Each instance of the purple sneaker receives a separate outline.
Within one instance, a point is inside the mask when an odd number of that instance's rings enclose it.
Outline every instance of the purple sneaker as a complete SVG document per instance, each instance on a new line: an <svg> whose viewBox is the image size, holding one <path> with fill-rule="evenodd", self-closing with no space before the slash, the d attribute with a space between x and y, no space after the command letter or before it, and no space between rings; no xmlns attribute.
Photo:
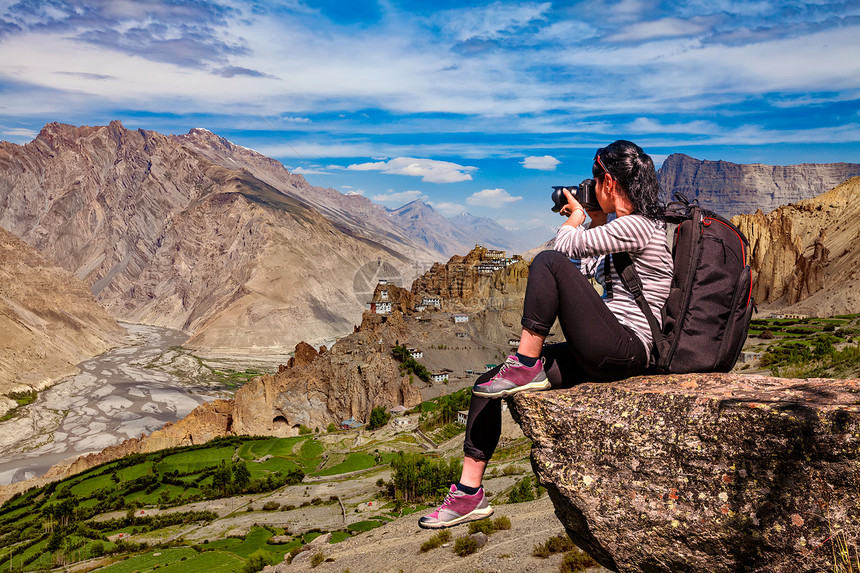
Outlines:
<svg viewBox="0 0 860 573"><path fill-rule="evenodd" d="M419 519L419 527L426 529L439 529L446 528L463 523L486 518L493 514L493 510L484 494L483 486L475 495L469 495L459 490L453 483L450 490L441 506L431 513L426 515Z"/></svg>
<svg viewBox="0 0 860 573"><path fill-rule="evenodd" d="M473 395L488 398L499 398L509 396L520 391L533 390L545 390L551 387L543 367L545 358L540 358L533 367L528 367L521 363L515 355L510 355L497 374L485 383L475 385L472 390Z"/></svg>

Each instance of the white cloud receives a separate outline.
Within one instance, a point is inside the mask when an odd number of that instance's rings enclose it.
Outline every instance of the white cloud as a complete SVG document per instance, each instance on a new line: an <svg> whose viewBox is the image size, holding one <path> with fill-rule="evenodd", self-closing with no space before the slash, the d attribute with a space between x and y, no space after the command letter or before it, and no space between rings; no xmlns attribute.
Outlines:
<svg viewBox="0 0 860 573"><path fill-rule="evenodd" d="M554 171L557 165L561 163L558 159L548 155L543 156L533 156L525 157L521 163L525 169L529 169L547 171Z"/></svg>
<svg viewBox="0 0 860 573"><path fill-rule="evenodd" d="M487 189L474 193L465 200L469 205L489 207L490 208L499 207L524 199L520 196L512 196L506 190L499 188L494 189Z"/></svg>
<svg viewBox="0 0 860 573"><path fill-rule="evenodd" d="M296 117L288 116L286 117L282 117L281 120L286 122L293 123L311 123L312 120L310 118L302 117Z"/></svg>
<svg viewBox="0 0 860 573"><path fill-rule="evenodd" d="M497 38L505 33L514 31L523 27L535 20L543 19L546 12L552 7L551 3L504 4L500 2L495 2L490 5L464 9L456 9L443 12L438 16L444 19L443 30L461 41L474 38L487 39Z"/></svg>
<svg viewBox="0 0 860 573"><path fill-rule="evenodd" d="M388 192L371 196L372 201L389 204L402 205L420 198L424 195L423 192L416 190L410 190L399 192L389 191Z"/></svg>
<svg viewBox="0 0 860 573"><path fill-rule="evenodd" d="M7 129L0 130L0 135L10 138L15 141L29 141L35 138L38 134L38 132L34 130L25 128L11 128Z"/></svg>
<svg viewBox="0 0 860 573"><path fill-rule="evenodd" d="M427 202L435 210L446 217L452 217L460 214L466 212L466 208L463 204L445 201L440 202Z"/></svg>
<svg viewBox="0 0 860 573"><path fill-rule="evenodd" d="M712 122L700 120L683 123L663 123L652 118L641 117L626 125L626 129L633 133L642 134L665 133L688 134L694 134L698 135L707 134L717 134L722 131L720 127Z"/></svg>
<svg viewBox="0 0 860 573"><path fill-rule="evenodd" d="M318 175L322 175L329 174L332 172L317 167L313 167L305 168L300 166L294 169L289 170L295 174L310 175L308 174Z"/></svg>
<svg viewBox="0 0 860 573"><path fill-rule="evenodd" d="M426 159L421 159L406 157L398 157L385 161L349 165L346 169L361 171L378 171L388 174L394 174L421 177L423 181L437 183L449 183L472 180L471 172L476 171L477 167L463 166L455 163Z"/></svg>
<svg viewBox="0 0 860 573"><path fill-rule="evenodd" d="M623 26L608 39L615 41L645 41L658 38L687 37L697 36L708 29L703 23L693 20L685 20L678 18L665 18L657 20L640 22Z"/></svg>

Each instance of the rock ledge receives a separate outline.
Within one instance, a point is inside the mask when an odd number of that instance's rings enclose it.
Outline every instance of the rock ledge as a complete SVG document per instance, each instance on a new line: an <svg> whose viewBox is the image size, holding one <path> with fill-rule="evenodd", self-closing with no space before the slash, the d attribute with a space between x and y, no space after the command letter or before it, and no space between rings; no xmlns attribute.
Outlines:
<svg viewBox="0 0 860 573"><path fill-rule="evenodd" d="M584 384L568 390L518 394L512 401L512 411L533 443L532 462L536 474L549 491L558 516L573 540L603 565L617 571L832 571L834 533L856 546L860 529L860 380L799 380L752 376L707 374L701 375L639 377L611 384Z"/></svg>

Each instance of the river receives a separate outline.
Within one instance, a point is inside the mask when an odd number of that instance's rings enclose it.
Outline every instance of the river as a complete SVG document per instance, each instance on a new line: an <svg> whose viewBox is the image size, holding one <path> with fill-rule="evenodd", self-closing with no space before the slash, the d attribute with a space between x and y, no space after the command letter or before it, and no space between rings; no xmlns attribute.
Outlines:
<svg viewBox="0 0 860 573"><path fill-rule="evenodd" d="M166 369L153 368L159 357L171 348L182 344L188 338L184 332L159 327L129 324L122 324L128 331L127 346L117 348L80 364L81 373L67 378L40 393L33 403L20 409L14 418L0 423L0 484L7 484L41 475L55 463L83 454L100 451L106 447L160 428L167 422L176 422L200 404L225 395L215 387L194 385L178 378Z"/></svg>

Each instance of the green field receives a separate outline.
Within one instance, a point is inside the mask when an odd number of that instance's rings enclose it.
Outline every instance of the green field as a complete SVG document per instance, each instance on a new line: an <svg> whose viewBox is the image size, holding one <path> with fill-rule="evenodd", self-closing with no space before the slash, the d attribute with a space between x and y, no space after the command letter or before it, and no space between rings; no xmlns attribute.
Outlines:
<svg viewBox="0 0 860 573"><path fill-rule="evenodd" d="M231 460L235 451L235 447L227 447L217 448L179 453L165 458L156 464L157 470L162 473L166 472L177 471L181 474L187 474L198 472L211 466L216 465L222 461L227 461Z"/></svg>
<svg viewBox="0 0 860 573"><path fill-rule="evenodd" d="M372 468L375 464L375 459L373 455L358 453L350 453L345 460L333 466L311 474L317 476L328 476L346 473Z"/></svg>
<svg viewBox="0 0 860 573"><path fill-rule="evenodd" d="M78 475L16 495L0 507L0 572L49 570L61 559L67 567L81 570L119 572L238 572L260 555L280 563L289 552L323 534L331 533L331 543L337 543L385 523L395 515L373 516L330 532L317 530L289 533L291 511L310 505L337 504L336 496L329 496L327 501L309 495L303 483L305 473L316 472L319 480L383 466L407 452L415 456L420 449L415 439L408 435L365 440L359 448L351 449L355 438L347 433L317 436L313 434L286 438L262 437L223 437L206 444L132 455L93 468ZM253 525L247 535L237 538L203 540L194 535L220 519L235 520L241 515L245 512L261 512L262 524L283 519L277 527ZM287 497L303 491L307 500L285 503L271 492L288 492ZM199 502L238 497L236 513L231 512L232 502L218 502L210 506ZM408 513L413 508L392 502L378 503L388 510L396 506L399 513ZM105 566L75 564L99 556ZM283 536L280 544L268 543L274 535ZM273 507L262 509L267 500L273 500ZM379 489L369 498L378 501Z"/></svg>

